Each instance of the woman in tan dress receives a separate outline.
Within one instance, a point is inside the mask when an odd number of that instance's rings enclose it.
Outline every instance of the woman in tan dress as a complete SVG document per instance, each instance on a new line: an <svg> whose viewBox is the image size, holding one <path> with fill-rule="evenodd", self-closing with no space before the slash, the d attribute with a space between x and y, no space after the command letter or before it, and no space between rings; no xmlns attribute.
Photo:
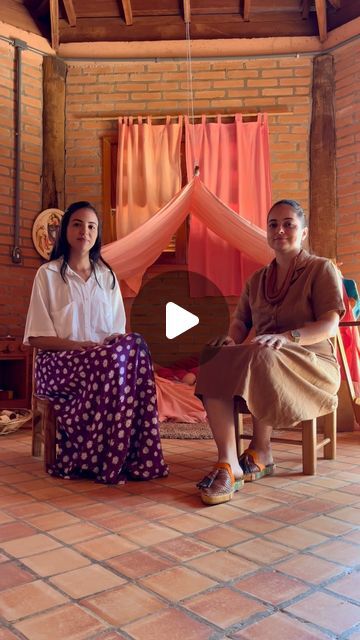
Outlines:
<svg viewBox="0 0 360 640"><path fill-rule="evenodd" d="M336 334L340 317L344 311L338 276L332 263L327 259L310 255L301 248L308 231L303 210L295 200L280 200L269 210L267 226L268 245L275 251L275 259L267 266L254 273L247 283L238 303L228 334L215 340L209 348L214 351L210 359L207 353L199 373L196 392L203 400L218 451L218 461L213 471L198 484L204 504L217 504L229 501L244 481L255 480L274 471L270 440L272 429L289 427L299 422L329 413L337 407L337 392L340 382L339 369L330 338ZM249 447L238 461L233 416L233 396L241 396L246 403L253 420L253 436ZM255 331L255 338L243 345L252 327Z"/></svg>

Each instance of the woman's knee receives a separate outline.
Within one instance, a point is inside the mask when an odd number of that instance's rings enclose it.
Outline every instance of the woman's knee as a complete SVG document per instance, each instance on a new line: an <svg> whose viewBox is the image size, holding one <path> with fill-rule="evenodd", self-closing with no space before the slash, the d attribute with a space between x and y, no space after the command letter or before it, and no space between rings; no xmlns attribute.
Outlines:
<svg viewBox="0 0 360 640"><path fill-rule="evenodd" d="M266 368L272 368L279 360L279 351L273 348L264 346L260 346L256 344L251 345L247 345L250 347L249 354L249 363L254 365L258 364Z"/></svg>

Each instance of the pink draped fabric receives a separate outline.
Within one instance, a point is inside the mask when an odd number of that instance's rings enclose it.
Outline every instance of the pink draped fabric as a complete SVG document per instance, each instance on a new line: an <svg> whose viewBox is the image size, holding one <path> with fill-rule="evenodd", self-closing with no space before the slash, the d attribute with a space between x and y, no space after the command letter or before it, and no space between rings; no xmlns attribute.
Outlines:
<svg viewBox="0 0 360 640"><path fill-rule="evenodd" d="M168 244L171 238L182 222L190 212L211 230L232 246L250 255L256 264L265 265L273 258L273 253L266 242L266 232L234 212L205 187L199 177L195 178L155 215L142 225L125 237L105 246L102 251L102 255L111 265L120 280L124 280L133 292L137 293L140 287L143 273L151 266Z"/></svg>
<svg viewBox="0 0 360 640"><path fill-rule="evenodd" d="M256 122L243 123L241 115L236 115L234 123L222 123L219 115L217 122L207 122L204 115L201 123L193 125L185 118L186 130L186 158L188 179L192 178L196 164L200 167L200 177L209 190L217 196L234 211L262 229L266 229L266 216L271 204L271 182L269 156L269 139L267 118L266 114L260 114ZM240 252L226 242L221 234L217 236L198 219L191 217L190 228L188 270L200 273L217 285L224 295L240 295L246 280L253 271L262 265L253 258L250 246ZM199 290L199 284L191 283L191 294L195 296L210 294L207 290Z"/></svg>
<svg viewBox="0 0 360 640"><path fill-rule="evenodd" d="M168 420L192 423L206 421L206 414L203 404L194 394L194 386L190 386L182 383L177 383L162 377L155 373L155 377L159 417L160 421Z"/></svg>
<svg viewBox="0 0 360 640"><path fill-rule="evenodd" d="M150 116L144 123L140 117L136 123L132 118L119 118L119 132L117 174L116 236L121 239L143 224L163 207L181 189L181 164L180 149L182 129L182 116L177 123L172 123L168 115L165 124L152 124Z"/></svg>
<svg viewBox="0 0 360 640"><path fill-rule="evenodd" d="M360 383L360 337L358 327L354 326L340 327L340 330L344 345L347 359L352 380L356 383ZM348 321L349 322L354 321L354 318L348 295L344 286L343 287L343 297L345 309L345 314L342 319L343 322ZM345 379L345 374L339 357L338 359L340 363L342 379Z"/></svg>

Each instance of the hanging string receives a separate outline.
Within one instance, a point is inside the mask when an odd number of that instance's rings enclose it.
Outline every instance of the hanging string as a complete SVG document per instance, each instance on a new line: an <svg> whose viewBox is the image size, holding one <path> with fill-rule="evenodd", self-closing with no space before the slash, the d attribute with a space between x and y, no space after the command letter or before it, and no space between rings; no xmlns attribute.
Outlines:
<svg viewBox="0 0 360 640"><path fill-rule="evenodd" d="M193 138L193 146L195 155L194 168L194 175L199 175L199 150L195 140L196 136L195 123L194 104L193 85L192 63L191 46L190 26L190 22L185 22L186 32L187 54L187 66L188 88L188 118L192 125L191 130Z"/></svg>

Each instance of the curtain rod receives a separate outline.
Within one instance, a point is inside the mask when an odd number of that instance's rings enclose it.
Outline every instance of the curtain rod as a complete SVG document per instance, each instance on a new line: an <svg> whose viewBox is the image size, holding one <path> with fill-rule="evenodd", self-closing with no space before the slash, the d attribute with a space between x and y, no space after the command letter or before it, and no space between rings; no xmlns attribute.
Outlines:
<svg viewBox="0 0 360 640"><path fill-rule="evenodd" d="M138 118L150 118L153 120L163 120L168 116L171 118L176 118L188 115L188 113L166 114L160 115L142 114L141 113L134 115L130 114L126 114L103 116L87 116L82 115L78 119L90 121L116 121L122 117L131 117L135 119ZM281 108L281 110L268 110L243 112L240 110L236 113L228 113L224 112L220 113L200 114L195 114L194 119L201 119L204 114L206 118L217 118L219 114L222 117L234 117L237 115L241 115L245 117L255 117L262 114L266 114L274 117L280 115L293 115L292 111ZM192 116L188 116L192 120Z"/></svg>

